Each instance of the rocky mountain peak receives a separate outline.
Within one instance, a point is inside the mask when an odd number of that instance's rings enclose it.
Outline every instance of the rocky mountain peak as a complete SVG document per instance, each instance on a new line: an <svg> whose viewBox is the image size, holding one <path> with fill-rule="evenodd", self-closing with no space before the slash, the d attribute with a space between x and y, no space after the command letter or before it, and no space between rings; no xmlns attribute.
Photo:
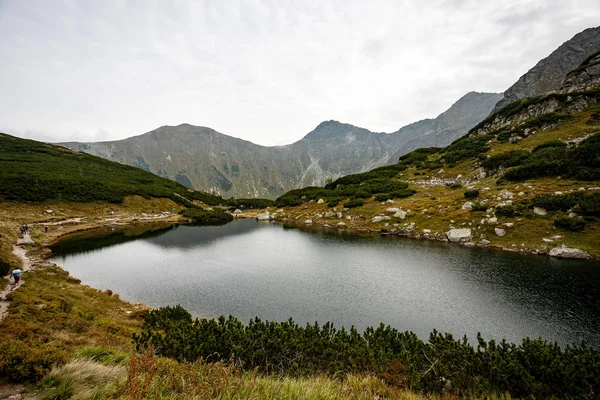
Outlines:
<svg viewBox="0 0 600 400"><path fill-rule="evenodd" d="M544 94L561 88L567 74L576 68L585 60L592 55L600 51L600 27L589 28L577 34L571 39L564 43L548 56L540 61L524 75L519 78L517 82L505 91L503 99L496 104L492 113L517 100L528 97Z"/></svg>

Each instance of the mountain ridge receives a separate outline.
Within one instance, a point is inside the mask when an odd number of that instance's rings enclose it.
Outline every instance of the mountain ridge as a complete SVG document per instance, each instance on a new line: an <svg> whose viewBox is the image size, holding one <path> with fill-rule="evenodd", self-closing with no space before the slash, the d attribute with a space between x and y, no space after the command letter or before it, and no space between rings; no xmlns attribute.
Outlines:
<svg viewBox="0 0 600 400"><path fill-rule="evenodd" d="M600 26L586 29L578 33L561 45L549 55L540 61L526 73L520 77L516 83L515 83L504 92L504 97L497 103L492 112L495 112L514 101L524 98L544 94L551 91L560 89L567 74L582 64L584 60L600 50Z"/></svg>
<svg viewBox="0 0 600 400"><path fill-rule="evenodd" d="M265 146L224 134L208 127L199 127L186 123L173 126L165 125L146 133L115 141L93 142L63 142L58 144L72 150L85 152L125 164L132 165L173 180L191 188L229 197L259 197L274 198L291 189L324 184L327 180L354 173L362 172L383 165L396 162L400 155L434 141L439 145L445 145L466 132L487 115L501 94L469 92L436 118L418 121L391 133L372 132L367 129L332 120L322 122L298 141L287 145ZM463 112L449 112L454 107L460 107L472 101L471 112L465 117ZM404 142L409 142L408 146L403 147Z"/></svg>

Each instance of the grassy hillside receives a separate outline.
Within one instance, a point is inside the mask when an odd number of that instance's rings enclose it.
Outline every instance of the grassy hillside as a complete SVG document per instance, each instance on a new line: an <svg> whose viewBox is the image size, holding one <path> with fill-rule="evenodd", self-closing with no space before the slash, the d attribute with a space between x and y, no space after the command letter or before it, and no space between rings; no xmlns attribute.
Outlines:
<svg viewBox="0 0 600 400"><path fill-rule="evenodd" d="M54 201L86 202L103 201L120 204L127 195L138 195L148 198L168 198L178 203L189 205L196 199L210 205L224 204L224 199L202 192L192 191L182 185L170 180L162 178L141 169L116 163L83 153L76 153L61 147L30 140L22 139L0 133L0 199L7 201L43 202Z"/></svg>
<svg viewBox="0 0 600 400"><path fill-rule="evenodd" d="M363 174L347 176L320 188L313 187L289 192L276 200L276 205L285 208L276 213L276 219L301 223L308 219L313 224L405 235L420 238L447 240L446 232L454 228L468 228L472 230L467 245L491 246L525 253L544 254L561 245L582 249L595 257L600 257L600 131L600 89L585 92L559 93L520 100L498 111L448 147L419 149L401 157L396 165L376 169Z"/></svg>

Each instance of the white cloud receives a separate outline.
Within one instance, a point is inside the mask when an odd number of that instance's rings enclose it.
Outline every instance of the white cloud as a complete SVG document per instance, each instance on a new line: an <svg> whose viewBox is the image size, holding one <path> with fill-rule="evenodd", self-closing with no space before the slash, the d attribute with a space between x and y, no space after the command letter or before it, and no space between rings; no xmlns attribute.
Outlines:
<svg viewBox="0 0 600 400"><path fill-rule="evenodd" d="M303 2L259 0L251 1L144 2L140 3L72 1L38 2L24 0L0 3L0 126L1 131L42 140L111 140L137 135L163 125L174 125L185 122L214 128L223 133L266 145L290 143L301 138L323 120L336 119L373 130L390 132L417 120L437 116L467 91L503 91L542 58L579 31L597 24L600 3L594 0L468 1L307 1Z"/></svg>

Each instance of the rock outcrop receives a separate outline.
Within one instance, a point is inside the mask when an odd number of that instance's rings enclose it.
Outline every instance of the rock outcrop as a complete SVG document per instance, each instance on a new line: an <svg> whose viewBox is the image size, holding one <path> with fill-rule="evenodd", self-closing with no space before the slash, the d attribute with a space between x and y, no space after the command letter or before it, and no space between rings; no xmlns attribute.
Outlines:
<svg viewBox="0 0 600 400"><path fill-rule="evenodd" d="M565 79L569 73L582 64L587 58L600 51L600 27L596 27L587 29L577 34L571 39L564 43L554 51L547 57L540 61L524 75L520 77L518 81L504 92L504 96L496 105L493 110L494 112L515 101L526 97L530 97L547 93L561 88Z"/></svg>

